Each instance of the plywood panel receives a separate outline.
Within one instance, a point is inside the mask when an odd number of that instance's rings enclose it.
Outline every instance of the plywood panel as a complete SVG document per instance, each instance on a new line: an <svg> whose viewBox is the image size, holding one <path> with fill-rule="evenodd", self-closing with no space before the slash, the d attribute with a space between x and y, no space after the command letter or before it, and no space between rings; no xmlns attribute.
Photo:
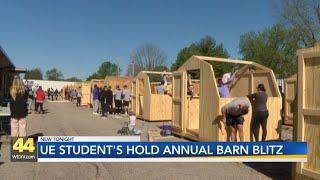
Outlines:
<svg viewBox="0 0 320 180"><path fill-rule="evenodd" d="M187 115L187 128L190 129L199 129L199 104L200 100L199 97L197 97L189 98L191 97L187 98L187 103L186 107Z"/></svg>
<svg viewBox="0 0 320 180"><path fill-rule="evenodd" d="M218 137L217 136L218 132L217 128L213 125L213 121L214 121L219 110L218 107L219 98L216 81L213 70L212 65L206 62L201 62L200 67L201 67L200 72L200 79L201 83L200 90L200 111L199 134L199 140L202 141L216 141Z"/></svg>
<svg viewBox="0 0 320 180"><path fill-rule="evenodd" d="M113 90L115 89L116 85L118 85L122 88L125 85L127 85L128 89L131 89L132 82L134 78L133 77L123 76L106 76L104 80L104 84L108 86L111 86Z"/></svg>
<svg viewBox="0 0 320 180"><path fill-rule="evenodd" d="M177 127L181 129L182 120L181 113L181 103L177 102L173 102L173 111L172 126L173 126Z"/></svg>
<svg viewBox="0 0 320 180"><path fill-rule="evenodd" d="M82 91L82 96L81 101L82 105L90 105L91 103L91 83L87 82L83 83L82 82L81 93Z"/></svg>
<svg viewBox="0 0 320 180"><path fill-rule="evenodd" d="M316 58L306 59L305 62L305 77L307 78L305 84L305 95L304 93L305 99L305 107L308 108L315 109L319 109L320 107L320 79L319 81L320 75L320 57Z"/></svg>
<svg viewBox="0 0 320 180"><path fill-rule="evenodd" d="M182 88L181 85L182 81L181 77L182 78L181 76L175 76L174 79L175 82L174 85L175 83L174 87L175 89L173 93L173 97L181 98L182 92L181 93Z"/></svg>
<svg viewBox="0 0 320 180"><path fill-rule="evenodd" d="M200 80L192 80L193 88L195 96L196 95L200 95Z"/></svg>
<svg viewBox="0 0 320 180"><path fill-rule="evenodd" d="M138 98L139 96L139 111L138 115L141 116L143 115L143 110L144 106L143 101L143 96L139 95Z"/></svg>
<svg viewBox="0 0 320 180"><path fill-rule="evenodd" d="M172 102L173 104L172 109L173 107L172 114L172 132L178 135L182 135L185 131L185 126L186 122L184 122L185 114L186 86L186 72L184 71L179 71L174 73L173 74L173 97Z"/></svg>
<svg viewBox="0 0 320 180"><path fill-rule="evenodd" d="M150 107L151 105L150 112L150 118L146 120L151 121L156 121L171 120L172 118L172 97L168 95L152 94L151 93Z"/></svg>
<svg viewBox="0 0 320 180"><path fill-rule="evenodd" d="M318 172L319 174L320 172L320 121L319 117L315 116L305 116L305 139L308 143L308 162L306 163L304 163L304 168L310 169Z"/></svg>
<svg viewBox="0 0 320 180"><path fill-rule="evenodd" d="M136 83L135 80L132 84L132 93L131 91L132 96L132 100L131 105L132 103L130 111L134 113L136 116L137 114L137 106L138 108L137 104L138 100L137 102L137 96L138 98L137 93Z"/></svg>
<svg viewBox="0 0 320 180"><path fill-rule="evenodd" d="M237 79L231 87L230 92L231 97L243 97L249 94L250 94L250 88L249 75L247 74L245 74L240 77L242 78Z"/></svg>
<svg viewBox="0 0 320 180"><path fill-rule="evenodd" d="M293 103L297 101L295 99L297 95L297 79L296 75L284 80L284 105L283 109L284 117L284 124L289 125L293 125L293 120L294 106L296 105Z"/></svg>
<svg viewBox="0 0 320 180"><path fill-rule="evenodd" d="M144 88L145 86L144 81L146 81L142 78L139 78L138 81L139 86L138 89L139 87L138 93L139 91L139 95L144 95Z"/></svg>

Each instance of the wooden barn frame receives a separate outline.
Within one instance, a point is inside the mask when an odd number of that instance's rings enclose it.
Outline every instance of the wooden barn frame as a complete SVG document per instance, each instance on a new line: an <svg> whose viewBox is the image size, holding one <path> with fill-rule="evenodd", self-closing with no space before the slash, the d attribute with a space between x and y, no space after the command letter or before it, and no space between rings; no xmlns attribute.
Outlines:
<svg viewBox="0 0 320 180"><path fill-rule="evenodd" d="M320 79L319 81L320 73L320 44L317 44L314 48L301 49L297 51L298 61L298 112L297 123L294 123L294 129L297 133L297 136L294 136L294 140L299 141L303 141L307 142L308 146L307 162L303 163L297 163L295 169L293 169L295 179L320 179L320 89Z"/></svg>
<svg viewBox="0 0 320 180"><path fill-rule="evenodd" d="M132 102L131 111L138 117L136 118L142 119L148 121L164 121L171 120L172 114L172 97L167 94L161 95L163 94L157 94L155 88L161 82L150 82L149 74L160 75L167 74L172 77L172 72L166 72L146 71L142 71L134 78L132 85ZM171 82L168 82L167 88L170 92L172 88Z"/></svg>
<svg viewBox="0 0 320 180"><path fill-rule="evenodd" d="M282 104L282 100L280 92L277 85L275 77L272 70L266 67L251 61L236 60L220 58L200 56L193 56L183 64L177 71L173 72L173 98L172 121L172 131L177 135L198 141L227 141L226 131L223 122L222 124L221 108L235 98L233 97L243 97L254 92L255 87L260 83L264 83L268 96L268 102L267 104L269 111L267 140L279 139L279 137L281 126L281 116L280 111ZM231 87L230 92L232 98L220 98L218 91L215 74L213 68L216 63L234 63L242 66L237 72L235 81ZM200 74L200 96L195 96L191 97L187 95L187 71L191 70L199 70ZM250 126L251 122L251 107L249 113L245 116L244 131L244 140L248 141L252 140L252 135Z"/></svg>
<svg viewBox="0 0 320 180"><path fill-rule="evenodd" d="M293 103L296 97L297 93L297 75L295 74L290 77L284 80L284 105L283 110L284 116L283 123L286 125L293 125L293 113L294 109L293 107Z"/></svg>
<svg viewBox="0 0 320 180"><path fill-rule="evenodd" d="M115 90L116 85L119 85L121 89L124 85L128 85L127 86L130 91L131 89L132 82L134 78L133 77L125 76L106 76L104 82L105 85L107 86L111 86L113 91L114 90Z"/></svg>

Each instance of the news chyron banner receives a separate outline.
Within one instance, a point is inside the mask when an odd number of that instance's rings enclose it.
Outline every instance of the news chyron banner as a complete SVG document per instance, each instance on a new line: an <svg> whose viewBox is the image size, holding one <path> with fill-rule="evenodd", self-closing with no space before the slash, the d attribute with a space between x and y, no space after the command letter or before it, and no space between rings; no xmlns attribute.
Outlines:
<svg viewBox="0 0 320 180"><path fill-rule="evenodd" d="M307 142L140 142L139 136L46 136L42 136L37 139L29 138L17 138L12 140L11 153L11 160L20 162L25 161L50 162L307 162Z"/></svg>

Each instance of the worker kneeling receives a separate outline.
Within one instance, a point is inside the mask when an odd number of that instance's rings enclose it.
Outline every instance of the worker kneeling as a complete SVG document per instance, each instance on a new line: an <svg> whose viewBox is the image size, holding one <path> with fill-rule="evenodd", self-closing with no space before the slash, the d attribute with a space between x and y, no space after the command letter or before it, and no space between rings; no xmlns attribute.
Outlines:
<svg viewBox="0 0 320 180"><path fill-rule="evenodd" d="M239 133L239 137L241 142L245 141L244 140L243 130L243 126L244 120L243 115L245 115L249 112L250 104L251 106L250 101L246 98L237 98L232 101L224 106L221 110L224 118L224 122L227 128L227 141L231 141L236 142L237 140L237 132Z"/></svg>

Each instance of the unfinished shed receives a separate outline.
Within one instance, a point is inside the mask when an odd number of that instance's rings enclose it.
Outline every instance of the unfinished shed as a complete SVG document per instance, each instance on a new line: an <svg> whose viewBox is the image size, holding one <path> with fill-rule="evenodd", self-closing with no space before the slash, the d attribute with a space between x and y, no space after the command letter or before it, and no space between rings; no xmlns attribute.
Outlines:
<svg viewBox="0 0 320 180"><path fill-rule="evenodd" d="M96 86L103 88L105 84L103 79L92 79L91 81L83 82L81 85L81 91L82 95L81 100L81 105L85 106L89 106L89 108L92 104L92 92L95 84Z"/></svg>
<svg viewBox="0 0 320 180"><path fill-rule="evenodd" d="M297 163L295 169L293 169L295 179L320 179L320 89L320 79L319 81L320 73L320 44L317 44L315 47L306 49L301 49L297 51L298 61L298 76L297 74L298 82L298 112L297 123L294 123L294 131L298 133L294 136L294 140L307 142L308 147L307 162L303 163Z"/></svg>
<svg viewBox="0 0 320 180"><path fill-rule="evenodd" d="M284 105L283 110L284 116L283 123L286 125L293 125L293 116L294 106L293 108L294 101L297 95L297 75L295 74L290 77L284 80Z"/></svg>
<svg viewBox="0 0 320 180"><path fill-rule="evenodd" d="M113 87L112 88L112 90L115 90L116 85L119 85L121 89L122 89L124 85L127 85L128 89L131 89L131 85L134 78L133 77L125 76L106 76L104 82L105 85Z"/></svg>
<svg viewBox="0 0 320 180"><path fill-rule="evenodd" d="M138 118L149 121L160 121L171 120L172 112L172 97L170 96L172 89L172 82L168 81L167 85L165 87L168 93L164 94L158 94L156 89L162 80L162 77L165 73L171 80L172 73L170 72L141 71L135 78L132 83L132 101L131 110Z"/></svg>
<svg viewBox="0 0 320 180"><path fill-rule="evenodd" d="M280 112L282 104L282 99L272 70L255 62L202 56L193 56L183 64L177 71L173 72L173 92L172 129L173 133L191 139L199 141L227 141L226 130L222 121L221 108L228 103L238 97L243 97L255 92L255 87L260 83L264 83L268 97L267 106L269 110L269 115L267 128L268 128L267 140L273 140L279 138L281 122L281 116ZM231 98L221 98L218 91L215 73L215 67L222 63L230 63L234 65L238 68L234 81L230 88ZM199 94L192 97L187 94L187 75L190 71L198 71L200 83L200 87ZM251 126L251 107L249 113L243 117L246 119L243 126L244 130L244 140L248 141L252 140ZM260 134L261 137L261 129Z"/></svg>

